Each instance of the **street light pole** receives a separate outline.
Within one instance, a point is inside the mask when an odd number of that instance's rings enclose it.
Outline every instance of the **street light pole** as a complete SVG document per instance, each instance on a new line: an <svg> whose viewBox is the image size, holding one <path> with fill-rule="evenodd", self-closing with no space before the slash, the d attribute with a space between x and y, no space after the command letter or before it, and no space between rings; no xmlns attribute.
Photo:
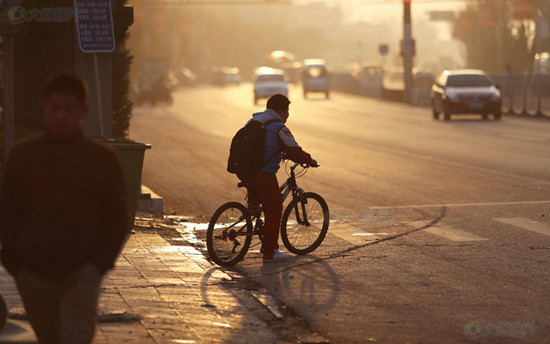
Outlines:
<svg viewBox="0 0 550 344"><path fill-rule="evenodd" d="M413 84L412 73L412 58L414 51L414 43L412 38L411 17L411 0L403 0L404 8L404 19L403 46L402 48L404 60L404 68L405 90L405 100L408 104L412 102L412 88Z"/></svg>

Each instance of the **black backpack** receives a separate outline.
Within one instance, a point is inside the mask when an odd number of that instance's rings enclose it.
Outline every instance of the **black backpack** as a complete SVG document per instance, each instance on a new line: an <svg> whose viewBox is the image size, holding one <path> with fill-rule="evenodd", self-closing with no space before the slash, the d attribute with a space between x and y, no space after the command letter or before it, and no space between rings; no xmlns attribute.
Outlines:
<svg viewBox="0 0 550 344"><path fill-rule="evenodd" d="M230 148L230 153L228 161L227 171L236 174L251 174L257 172L268 162L273 158L276 154L266 160L265 159L266 126L271 123L281 121L274 119L264 123L254 120L251 121L237 132L233 138Z"/></svg>

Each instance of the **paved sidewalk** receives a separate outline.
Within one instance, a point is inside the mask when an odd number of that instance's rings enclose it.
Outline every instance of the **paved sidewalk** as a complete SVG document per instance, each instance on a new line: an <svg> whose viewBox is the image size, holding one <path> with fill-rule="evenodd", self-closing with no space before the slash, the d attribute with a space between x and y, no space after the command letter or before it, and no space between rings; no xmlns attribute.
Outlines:
<svg viewBox="0 0 550 344"><path fill-rule="evenodd" d="M147 220L142 220L131 235L115 268L107 275L103 285L99 304L100 322L94 343L264 343L297 343L310 341L298 339L311 336L306 325L300 325L298 320L284 315L280 310L285 308L260 290L254 290L245 279L233 272L225 272L211 264L201 252L201 242L193 242L193 235L183 236L180 227L151 223L147 228ZM0 290L8 306L10 322L25 325L25 315L12 278L0 266ZM299 329L292 333L291 327Z"/></svg>

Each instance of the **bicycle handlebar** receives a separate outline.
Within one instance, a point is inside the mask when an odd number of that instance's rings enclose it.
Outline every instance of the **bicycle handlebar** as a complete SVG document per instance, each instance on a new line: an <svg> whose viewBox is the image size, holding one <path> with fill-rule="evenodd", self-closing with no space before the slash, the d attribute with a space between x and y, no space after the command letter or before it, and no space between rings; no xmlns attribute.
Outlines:
<svg viewBox="0 0 550 344"><path fill-rule="evenodd" d="M305 169L305 168L309 168L310 167L317 168L321 166L318 164L314 166L315 165L304 164L294 163L294 164L291 168L292 171L294 171L296 167L300 166L301 167Z"/></svg>

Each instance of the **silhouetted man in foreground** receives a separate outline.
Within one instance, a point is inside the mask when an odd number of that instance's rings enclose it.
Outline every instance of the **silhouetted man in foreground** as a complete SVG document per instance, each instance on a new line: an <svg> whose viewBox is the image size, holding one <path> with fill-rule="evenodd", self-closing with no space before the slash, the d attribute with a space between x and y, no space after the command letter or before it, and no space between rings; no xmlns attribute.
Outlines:
<svg viewBox="0 0 550 344"><path fill-rule="evenodd" d="M3 184L2 225L0 229L2 263L14 277L28 316L40 343L91 343L94 336L100 283L106 271L112 268L128 233L128 222L125 186L120 166L115 154L106 148L86 138L83 132L83 120L89 111L85 82L73 75L61 74L50 79L47 84L42 111L45 129L45 134L15 146L10 152L7 159Z"/></svg>

